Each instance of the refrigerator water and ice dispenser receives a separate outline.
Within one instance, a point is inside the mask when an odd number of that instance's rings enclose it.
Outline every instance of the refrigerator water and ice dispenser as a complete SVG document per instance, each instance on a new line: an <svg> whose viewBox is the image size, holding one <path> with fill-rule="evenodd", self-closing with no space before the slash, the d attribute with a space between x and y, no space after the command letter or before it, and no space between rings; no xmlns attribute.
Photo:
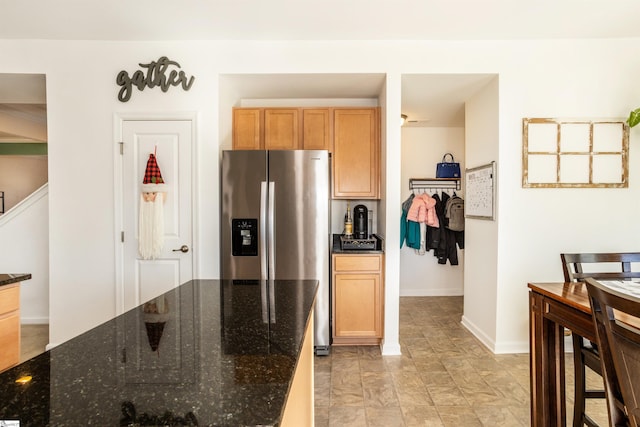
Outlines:
<svg viewBox="0 0 640 427"><path fill-rule="evenodd" d="M251 219L232 219L232 256L258 256L258 219Z"/></svg>

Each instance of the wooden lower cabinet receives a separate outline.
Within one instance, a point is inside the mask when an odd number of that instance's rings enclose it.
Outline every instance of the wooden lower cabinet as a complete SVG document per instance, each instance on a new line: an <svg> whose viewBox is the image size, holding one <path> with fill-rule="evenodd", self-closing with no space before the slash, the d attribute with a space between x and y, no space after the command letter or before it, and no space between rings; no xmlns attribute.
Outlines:
<svg viewBox="0 0 640 427"><path fill-rule="evenodd" d="M332 286L333 296L333 345L379 345L383 337L384 287L383 268L383 254L332 254L333 276Z"/></svg>
<svg viewBox="0 0 640 427"><path fill-rule="evenodd" d="M0 286L0 372L19 363L20 359L20 321L19 302L20 298L19 287L19 282L15 284Z"/></svg>

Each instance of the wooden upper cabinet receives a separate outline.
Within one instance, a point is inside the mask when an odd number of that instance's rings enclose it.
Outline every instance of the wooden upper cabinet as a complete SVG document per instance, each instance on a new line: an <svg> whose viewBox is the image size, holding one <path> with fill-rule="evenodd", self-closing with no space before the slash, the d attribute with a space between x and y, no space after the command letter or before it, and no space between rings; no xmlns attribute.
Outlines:
<svg viewBox="0 0 640 427"><path fill-rule="evenodd" d="M332 175L333 179L332 194L333 199L380 199L380 117L379 108L342 107L314 108L273 108L269 107L251 108L238 107L233 109L233 150L255 150L326 149L332 153Z"/></svg>
<svg viewBox="0 0 640 427"><path fill-rule="evenodd" d="M274 109L264 109L264 149L276 149L291 150L300 148L299 139L300 141L299 126L299 109L295 108L291 109L278 108Z"/></svg>
<svg viewBox="0 0 640 427"><path fill-rule="evenodd" d="M254 150L263 149L262 124L263 111L259 108L233 108L232 141L233 149L238 150Z"/></svg>
<svg viewBox="0 0 640 427"><path fill-rule="evenodd" d="M315 150L327 150L331 151L331 143L332 139L331 134L332 127L331 124L331 111L329 108L319 109L312 109L304 108L302 111L302 126L303 130L302 145L302 149Z"/></svg>
<svg viewBox="0 0 640 427"><path fill-rule="evenodd" d="M333 198L340 199L379 199L380 169L379 108L335 108L334 113L334 135L332 168L333 166Z"/></svg>

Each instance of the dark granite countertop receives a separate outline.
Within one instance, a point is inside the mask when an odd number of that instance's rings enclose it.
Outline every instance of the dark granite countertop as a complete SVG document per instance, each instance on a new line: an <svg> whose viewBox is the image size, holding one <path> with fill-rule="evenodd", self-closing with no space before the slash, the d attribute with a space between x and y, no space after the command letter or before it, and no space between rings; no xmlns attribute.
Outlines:
<svg viewBox="0 0 640 427"><path fill-rule="evenodd" d="M33 275L29 274L0 274L0 286L8 285L11 284L22 281L31 279Z"/></svg>
<svg viewBox="0 0 640 427"><path fill-rule="evenodd" d="M132 425L266 426L278 425L304 338L304 332L314 303L317 281L275 281L269 286L259 281L193 280L122 315L0 374L0 420L20 420L20 426L75 426L86 425L109 426ZM15 380L26 375L31 376L31 381L19 385Z"/></svg>
<svg viewBox="0 0 640 427"><path fill-rule="evenodd" d="M373 254L371 253L379 254L384 253L384 240L379 236L374 234L376 241L376 249L359 250L350 250L341 248L340 239L340 234L333 234L332 247L332 253L341 254Z"/></svg>

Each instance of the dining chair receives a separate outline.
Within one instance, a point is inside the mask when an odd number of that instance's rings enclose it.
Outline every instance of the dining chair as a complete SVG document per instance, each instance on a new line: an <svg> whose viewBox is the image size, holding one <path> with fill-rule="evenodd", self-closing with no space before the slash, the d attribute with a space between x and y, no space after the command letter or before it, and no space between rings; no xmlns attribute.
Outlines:
<svg viewBox="0 0 640 427"><path fill-rule="evenodd" d="M561 259L565 282L583 282L588 278L599 280L622 280L636 278L640 278L640 253L629 252L625 253L561 253ZM600 427L585 411L586 405L586 399L606 398L605 389L588 389L586 382L586 366L603 378L600 356L598 346L572 331L575 388L574 386L574 394L573 427L581 427L585 425L592 427Z"/></svg>
<svg viewBox="0 0 640 427"><path fill-rule="evenodd" d="M604 371L607 394L607 404L610 413L614 413L611 426L627 426L636 427L640 425L640 298L623 288L612 287L612 283L600 282L588 277L586 284L592 309L592 313L596 327L599 348Z"/></svg>

